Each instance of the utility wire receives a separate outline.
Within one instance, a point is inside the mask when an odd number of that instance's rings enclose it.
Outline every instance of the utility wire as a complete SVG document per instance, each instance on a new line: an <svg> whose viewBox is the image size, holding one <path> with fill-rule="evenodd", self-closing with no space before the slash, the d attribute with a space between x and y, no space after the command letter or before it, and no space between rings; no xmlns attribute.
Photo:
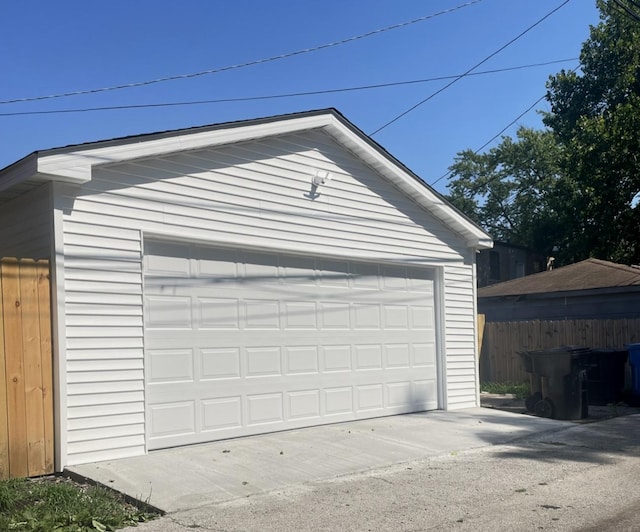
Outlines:
<svg viewBox="0 0 640 532"><path fill-rule="evenodd" d="M430 95L381 126L368 135L373 136L397 121L450 87L461 79L469 75L474 70L483 64L515 42L531 30L537 26L572 0L565 0L565 1L522 32L478 63L440 89Z"/></svg>
<svg viewBox="0 0 640 532"><path fill-rule="evenodd" d="M543 100L546 98L546 94L545 94L539 98L530 106L524 111L520 114L490 139L472 153L476 154L481 151L495 140L507 130L535 107ZM433 186L443 179L444 179L451 175L452 171L448 169L448 171L430 184Z"/></svg>
<svg viewBox="0 0 640 532"><path fill-rule="evenodd" d="M495 135L475 151L477 153L481 151L495 140L500 136L507 130L512 126L517 123L520 119L528 113L542 101L546 98L546 93L539 98L530 106L524 111L520 114Z"/></svg>
<svg viewBox="0 0 640 532"><path fill-rule="evenodd" d="M636 12L631 8L620 0L613 0L614 4L623 15L625 15L632 20L636 22L640 22L640 13ZM640 8L640 5L634 1L630 1L631 4L637 8Z"/></svg>
<svg viewBox="0 0 640 532"><path fill-rule="evenodd" d="M389 31L401 28L434 18L438 16L450 13L483 1L481 0L472 0L465 3L439 12L371 31L363 34L316 46L248 62L191 73L164 77L150 80L94 89L83 90L51 95L0 101L0 104L5 104L43 100L104 92L150 85L170 81L193 78L256 65L271 62L333 47L363 39Z"/></svg>
<svg viewBox="0 0 640 532"><path fill-rule="evenodd" d="M458 78L460 75L451 75L431 78L384 83L342 88L290 93L245 97L227 98L208 100L138 104L94 107L51 110L29 111L20 111L0 113L0 117L5 116L17 116L73 113L102 111L182 106L238 102L274 99L306 96L383 88L422 83ZM537 67L577 60L577 58L571 58L503 68L471 73L469 76L478 76Z"/></svg>
<svg viewBox="0 0 640 532"><path fill-rule="evenodd" d="M489 145L524 116L538 105L543 100L547 97L546 93L539 98L531 105L497 133L480 147L473 151L474 154L477 154ZM430 184L433 186L441 180L450 176L453 171L449 170L448 171ZM575 71L582 66L582 63L569 71L569 73L577 72ZM495 176L492 180L496 180Z"/></svg>

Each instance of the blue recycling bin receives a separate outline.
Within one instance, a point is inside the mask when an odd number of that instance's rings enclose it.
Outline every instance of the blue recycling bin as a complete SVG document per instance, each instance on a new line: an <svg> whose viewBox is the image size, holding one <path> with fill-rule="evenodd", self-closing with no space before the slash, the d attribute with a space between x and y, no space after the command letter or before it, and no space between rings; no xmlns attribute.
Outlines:
<svg viewBox="0 0 640 532"><path fill-rule="evenodd" d="M631 367L632 375L632 395L640 397L640 343L634 343L626 346L628 350L629 354L629 362Z"/></svg>

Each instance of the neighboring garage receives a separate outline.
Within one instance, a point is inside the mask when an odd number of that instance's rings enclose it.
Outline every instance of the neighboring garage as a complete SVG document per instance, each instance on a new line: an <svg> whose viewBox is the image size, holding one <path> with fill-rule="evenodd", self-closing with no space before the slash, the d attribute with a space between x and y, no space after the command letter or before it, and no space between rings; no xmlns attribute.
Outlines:
<svg viewBox="0 0 640 532"><path fill-rule="evenodd" d="M154 449L300 427L423 410L461 408L478 405L475 284L475 252L491 246L491 238L335 110L331 109L130 137L36 152L0 172L0 246L2 256L49 258L52 264L56 467L143 454Z"/></svg>

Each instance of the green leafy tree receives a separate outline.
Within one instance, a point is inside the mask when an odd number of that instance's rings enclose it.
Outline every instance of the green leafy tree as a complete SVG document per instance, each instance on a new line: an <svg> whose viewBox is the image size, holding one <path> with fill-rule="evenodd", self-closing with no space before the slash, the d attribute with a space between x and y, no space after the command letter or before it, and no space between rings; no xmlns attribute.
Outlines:
<svg viewBox="0 0 640 532"><path fill-rule="evenodd" d="M491 233L496 239L529 247L541 253L550 254L562 236L561 231L562 224L567 214L565 205L558 202L561 179L559 162L561 158L561 149L553 134L547 130L538 131L522 127L517 131L517 138L504 137L498 146L481 155L469 150L460 153L450 169L455 177L449 184L450 193L448 197L451 202Z"/></svg>
<svg viewBox="0 0 640 532"><path fill-rule="evenodd" d="M450 201L484 227L497 239L526 246L546 255L553 254L559 264L571 263L591 256L627 263L640 262L640 208L637 204L640 191L640 21L630 14L640 12L640 3L630 0L597 1L602 21L591 29L590 38L582 45L580 71L562 71L549 79L547 97L552 109L543 119L548 129L537 131L521 127L515 140L505 136L499 145L485 153L477 154L469 150L460 152L451 168Z"/></svg>
<svg viewBox="0 0 640 532"><path fill-rule="evenodd" d="M631 12L637 8L634 3L623 0L606 2L599 0L598 4L601 14L601 22L591 29L590 37L583 45L581 53L581 73L563 71L549 79L548 98L552 111L545 116L544 123L553 130L565 154L562 166L567 179L574 183L573 199L578 219L564 248L568 256L576 260L590 255L621 262L636 262L640 260L640 211L634 201L640 189L640 23L619 6L622 1Z"/></svg>

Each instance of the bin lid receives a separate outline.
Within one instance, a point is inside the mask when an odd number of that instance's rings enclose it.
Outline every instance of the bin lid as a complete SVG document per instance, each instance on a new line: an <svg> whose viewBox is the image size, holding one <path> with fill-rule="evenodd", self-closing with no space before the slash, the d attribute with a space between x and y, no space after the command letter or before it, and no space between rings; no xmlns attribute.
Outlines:
<svg viewBox="0 0 640 532"><path fill-rule="evenodd" d="M558 347L536 350L528 351L523 351L519 352L520 354L525 353L529 355L535 356L544 355L552 355L560 353L566 353L574 355L579 355L584 354L590 352L590 348L583 346L564 346ZM640 344L638 344L639 348L640 350Z"/></svg>

